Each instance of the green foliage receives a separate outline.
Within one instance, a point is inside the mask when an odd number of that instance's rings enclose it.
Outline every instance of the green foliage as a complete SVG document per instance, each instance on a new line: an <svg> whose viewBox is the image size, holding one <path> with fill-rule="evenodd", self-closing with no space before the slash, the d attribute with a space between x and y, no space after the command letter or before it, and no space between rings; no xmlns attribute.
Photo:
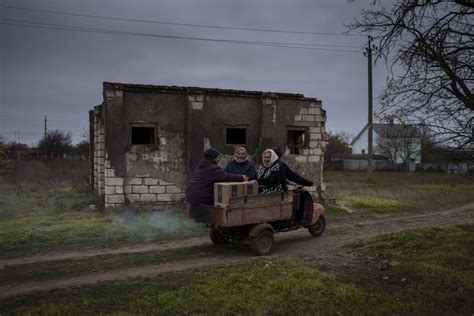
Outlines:
<svg viewBox="0 0 474 316"><path fill-rule="evenodd" d="M257 260L231 266L203 270L199 270L178 274L170 274L155 278L147 278L87 287L78 292L76 288L33 295L19 303L19 298L6 301L0 307L13 313L52 314L52 313L65 314L109 313L140 314L239 314L243 315L254 314L273 314L277 315L298 314L341 314L363 313L367 307L360 303L364 298L364 293L353 286L341 283L335 277L322 274L285 259L272 258Z"/></svg>
<svg viewBox="0 0 474 316"><path fill-rule="evenodd" d="M8 157L6 152L2 146L0 146L0 179L3 177L11 176L13 173L14 168L13 167L13 163L9 157Z"/></svg>
<svg viewBox="0 0 474 316"><path fill-rule="evenodd" d="M360 210L364 210L376 212L396 212L401 210L408 205L398 200L394 199L379 198L363 196L350 195L348 196L340 196L339 199L346 201L352 204L354 208Z"/></svg>
<svg viewBox="0 0 474 316"><path fill-rule="evenodd" d="M345 133L339 134L334 134L329 132L327 135L327 143L324 155L324 168L331 168L331 158L335 155L346 154L350 154L351 152L349 137Z"/></svg>

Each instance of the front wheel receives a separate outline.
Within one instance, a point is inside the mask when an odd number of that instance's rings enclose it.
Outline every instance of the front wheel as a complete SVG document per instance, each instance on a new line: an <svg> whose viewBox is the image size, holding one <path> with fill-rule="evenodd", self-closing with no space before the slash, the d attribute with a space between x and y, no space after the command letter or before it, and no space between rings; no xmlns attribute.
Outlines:
<svg viewBox="0 0 474 316"><path fill-rule="evenodd" d="M214 226L212 226L210 230L210 238L213 243L217 245L220 244L226 244L229 240L229 236L225 235L222 230Z"/></svg>
<svg viewBox="0 0 474 316"><path fill-rule="evenodd" d="M251 247L254 253L261 256L268 255L270 254L273 246L274 240L273 232L269 230L263 230L256 236L251 239L250 244Z"/></svg>
<svg viewBox="0 0 474 316"><path fill-rule="evenodd" d="M324 215L321 214L317 222L313 225L309 227L308 226L308 230L311 235L316 237L322 235L325 229L326 224L325 221Z"/></svg>

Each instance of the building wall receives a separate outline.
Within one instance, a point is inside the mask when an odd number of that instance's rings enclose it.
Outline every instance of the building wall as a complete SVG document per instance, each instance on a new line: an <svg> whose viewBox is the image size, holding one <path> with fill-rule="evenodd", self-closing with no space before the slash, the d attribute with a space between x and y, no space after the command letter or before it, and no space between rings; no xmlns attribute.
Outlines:
<svg viewBox="0 0 474 316"><path fill-rule="evenodd" d="M91 172L94 176L94 189L99 194L104 194L105 205L113 207L129 203L151 203L155 206L171 206L184 201L184 194L187 181L201 158L203 150L210 146L218 148L224 155L223 164L231 159L236 145L226 144L226 128L231 127L246 128L246 148L258 165L261 161L261 154L265 149L277 146L286 150L288 128L307 128L305 147L299 155L288 154L283 158L291 167L315 183L311 190L324 189L322 174L323 157L325 146L325 126L326 116L320 101L296 95L244 92L230 90L218 91L211 89L187 88L154 89L141 86L113 84L104 84L104 101L94 114L94 158L94 167ZM131 124L150 124L156 127L156 141L154 145L131 145Z"/></svg>

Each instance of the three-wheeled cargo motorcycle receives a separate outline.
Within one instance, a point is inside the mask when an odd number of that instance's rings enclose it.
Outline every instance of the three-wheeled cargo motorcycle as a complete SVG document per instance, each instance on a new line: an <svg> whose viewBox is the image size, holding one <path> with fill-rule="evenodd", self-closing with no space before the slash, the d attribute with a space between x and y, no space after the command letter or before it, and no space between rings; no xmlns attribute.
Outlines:
<svg viewBox="0 0 474 316"><path fill-rule="evenodd" d="M236 241L248 241L253 252L258 255L266 255L270 254L274 244L274 233L290 231L306 227L312 236L320 236L325 229L324 207L318 203L314 203L310 193L302 189L294 189L296 190L280 193L248 195L230 198L228 204L221 207L206 205L188 205L188 216L197 222L209 224L210 228L210 239L215 244L226 244L229 240Z"/></svg>

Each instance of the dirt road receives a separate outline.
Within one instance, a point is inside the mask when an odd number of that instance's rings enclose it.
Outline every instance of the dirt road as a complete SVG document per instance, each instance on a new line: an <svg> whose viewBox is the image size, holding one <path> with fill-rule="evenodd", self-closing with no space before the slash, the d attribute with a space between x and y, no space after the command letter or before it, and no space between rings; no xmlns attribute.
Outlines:
<svg viewBox="0 0 474 316"><path fill-rule="evenodd" d="M394 215L376 215L367 219L349 219L339 220L333 224L329 222L325 232L322 237L312 238L306 230L301 230L278 234L274 237L276 242L272 256L291 257L313 266L337 264L348 264L352 260L351 255L344 247L352 243L383 234L397 232L405 229L446 224L465 223L474 223L474 201L461 207L439 211L413 215L400 214ZM244 250L240 253L228 256L212 256L190 260L175 261L158 265L121 269L98 273L49 281L30 283L13 286L6 286L0 287L0 298L4 299L9 297L43 291L74 286L82 286L102 282L125 279L135 277L149 277L165 273L182 271L207 266L222 265L256 259L248 251ZM197 237L184 240L172 241L160 244L149 244L118 248L62 253L51 253L37 256L0 260L0 268L7 266L38 262L89 257L104 255L110 255L156 251L189 247L210 243L208 237Z"/></svg>

